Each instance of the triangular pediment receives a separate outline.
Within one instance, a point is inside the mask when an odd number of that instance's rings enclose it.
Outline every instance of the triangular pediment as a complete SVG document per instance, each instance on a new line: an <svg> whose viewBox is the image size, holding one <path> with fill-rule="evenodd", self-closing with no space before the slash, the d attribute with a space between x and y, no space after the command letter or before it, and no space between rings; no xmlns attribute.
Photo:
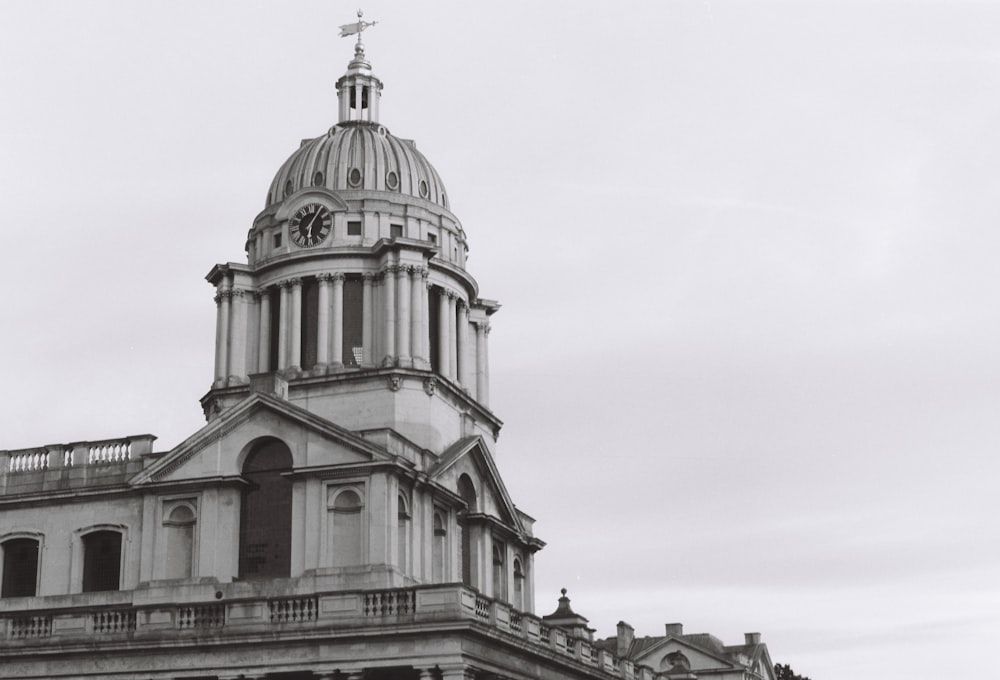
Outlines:
<svg viewBox="0 0 1000 680"><path fill-rule="evenodd" d="M521 514L517 511L503 482L494 460L481 436L470 436L460 440L444 451L437 462L428 471L429 479L458 494L458 481L462 475L468 475L475 485L479 503L478 512L493 516L520 533L526 533Z"/></svg>
<svg viewBox="0 0 1000 680"><path fill-rule="evenodd" d="M709 669L733 668L737 666L721 652L698 645L682 636L667 636L657 643L644 650L634 659L635 663L648 666L657 671L668 671L671 667L670 657L678 652L682 654L689 664L691 672L696 673L700 670Z"/></svg>
<svg viewBox="0 0 1000 680"><path fill-rule="evenodd" d="M240 476L245 458L256 444L267 439L277 439L286 444L291 452L294 469L300 469L390 461L394 457L355 434L302 408L272 396L256 393L227 410L132 479L132 484L166 483Z"/></svg>

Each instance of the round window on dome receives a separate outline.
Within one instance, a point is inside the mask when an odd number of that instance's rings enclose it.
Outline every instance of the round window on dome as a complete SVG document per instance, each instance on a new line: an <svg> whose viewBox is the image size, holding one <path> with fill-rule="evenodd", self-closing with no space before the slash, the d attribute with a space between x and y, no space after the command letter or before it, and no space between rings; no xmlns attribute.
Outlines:
<svg viewBox="0 0 1000 680"><path fill-rule="evenodd" d="M348 181L349 185L355 187L360 185L362 181L362 175L361 171L357 168L352 168L348 174Z"/></svg>
<svg viewBox="0 0 1000 680"><path fill-rule="evenodd" d="M399 188L399 179L397 173L394 171L389 171L386 176L386 185L389 189L394 191Z"/></svg>
<svg viewBox="0 0 1000 680"><path fill-rule="evenodd" d="M421 180L419 184L419 193L422 198L428 198L428 187L426 181Z"/></svg>
<svg viewBox="0 0 1000 680"><path fill-rule="evenodd" d="M322 171L318 171L314 174L313 181L313 186L322 186L324 182L324 175Z"/></svg>
<svg viewBox="0 0 1000 680"><path fill-rule="evenodd" d="M286 181L284 189L284 194L286 197L293 192L293 184L290 179Z"/></svg>

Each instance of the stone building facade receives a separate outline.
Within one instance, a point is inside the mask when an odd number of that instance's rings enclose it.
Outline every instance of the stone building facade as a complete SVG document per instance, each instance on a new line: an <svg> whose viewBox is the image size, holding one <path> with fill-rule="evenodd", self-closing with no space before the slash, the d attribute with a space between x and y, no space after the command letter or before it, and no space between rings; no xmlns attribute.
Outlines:
<svg viewBox="0 0 1000 680"><path fill-rule="evenodd" d="M329 132L304 142L279 169L245 241L246 263L218 264L206 277L216 289L217 321L214 377L202 402L207 424L170 451L157 451L151 434L0 452L0 678L307 678L448 680L498 678L650 679L665 670L626 649L596 643L585 619L570 612L568 598L550 616L537 616L533 582L535 554L545 545L532 534L533 520L513 503L493 461L501 422L489 408L489 327L499 304L482 296L465 263L468 242L438 174L412 142L392 135L378 120L382 87L359 42L346 72L337 82L340 116Z"/></svg>

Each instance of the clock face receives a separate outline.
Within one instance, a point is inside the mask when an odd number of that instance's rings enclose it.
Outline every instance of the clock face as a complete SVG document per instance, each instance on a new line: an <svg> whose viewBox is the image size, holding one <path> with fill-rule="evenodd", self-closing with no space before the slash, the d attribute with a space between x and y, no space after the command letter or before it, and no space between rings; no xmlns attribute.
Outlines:
<svg viewBox="0 0 1000 680"><path fill-rule="evenodd" d="M326 207L318 204L307 204L296 211L289 222L289 233L292 240L298 245L304 247L309 247L317 245L325 240L332 228L332 215Z"/></svg>

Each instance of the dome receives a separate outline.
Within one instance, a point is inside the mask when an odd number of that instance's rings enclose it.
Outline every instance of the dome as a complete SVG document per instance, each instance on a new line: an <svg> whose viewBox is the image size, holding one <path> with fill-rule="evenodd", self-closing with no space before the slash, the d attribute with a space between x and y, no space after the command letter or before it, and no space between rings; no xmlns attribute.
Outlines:
<svg viewBox="0 0 1000 680"><path fill-rule="evenodd" d="M342 121L322 136L304 141L279 169L270 186L267 199L267 207L279 202L294 192L311 187L323 187L336 191L378 191L402 194L430 201L447 209L448 205L444 186L437 172L411 140L402 139L390 134L386 128L376 122L362 121Z"/></svg>

